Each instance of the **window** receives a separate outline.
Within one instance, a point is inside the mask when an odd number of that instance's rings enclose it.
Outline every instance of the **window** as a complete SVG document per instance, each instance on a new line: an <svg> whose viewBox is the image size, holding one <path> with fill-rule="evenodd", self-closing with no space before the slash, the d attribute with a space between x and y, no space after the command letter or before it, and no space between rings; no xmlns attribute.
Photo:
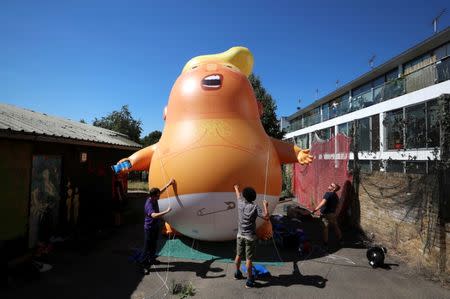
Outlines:
<svg viewBox="0 0 450 299"><path fill-rule="evenodd" d="M450 56L449 58L448 56L437 63L436 63L437 83L443 82L450 79Z"/></svg>
<svg viewBox="0 0 450 299"><path fill-rule="evenodd" d="M372 171L380 171L381 165L382 167L381 161L377 160L372 160Z"/></svg>
<svg viewBox="0 0 450 299"><path fill-rule="evenodd" d="M423 174L427 173L426 172L426 162L424 161L421 162L417 161L407 161L406 164L406 173Z"/></svg>
<svg viewBox="0 0 450 299"><path fill-rule="evenodd" d="M335 128L333 127L334 128L329 127L331 128L327 128L320 130L316 131L314 134L314 141L326 141L330 139L332 134L334 135L334 129L332 133L332 130L330 130Z"/></svg>
<svg viewBox="0 0 450 299"><path fill-rule="evenodd" d="M450 43L446 43L448 44L442 46L438 48L434 51L434 54L436 58L436 60L440 60L450 55Z"/></svg>
<svg viewBox="0 0 450 299"><path fill-rule="evenodd" d="M359 136L359 150L362 151L370 151L371 149L371 145L370 147L371 142L370 133L370 118L368 117L363 119L358 120L358 124L359 126L358 130Z"/></svg>
<svg viewBox="0 0 450 299"><path fill-rule="evenodd" d="M323 104L321 108L322 110L322 121L325 121L329 119L329 108L328 104L324 104L324 106Z"/></svg>
<svg viewBox="0 0 450 299"><path fill-rule="evenodd" d="M385 143L388 150L402 149L404 148L403 127L404 127L403 122L403 109L396 110L387 112L383 123L385 127L386 133L386 138Z"/></svg>
<svg viewBox="0 0 450 299"><path fill-rule="evenodd" d="M338 133L344 134L345 136L349 136L349 132L348 123L343 123L345 124L339 124L338 127Z"/></svg>
<svg viewBox="0 0 450 299"><path fill-rule="evenodd" d="M387 162L386 172L392 172L403 173L404 171L404 165L403 161L389 160Z"/></svg>
<svg viewBox="0 0 450 299"><path fill-rule="evenodd" d="M417 105L405 108L406 134L406 148L410 149L413 148L426 148L426 129L425 122L426 124L425 115L425 104Z"/></svg>
<svg viewBox="0 0 450 299"><path fill-rule="evenodd" d="M438 147L440 144L440 131L438 119L438 109L439 109L437 100L436 99L426 103L427 109L427 147L429 148Z"/></svg>
<svg viewBox="0 0 450 299"><path fill-rule="evenodd" d="M372 136L371 143L372 147L371 150L374 151L379 151L380 149L380 140L379 121L379 115L377 114L372 116L371 117L371 138Z"/></svg>
<svg viewBox="0 0 450 299"><path fill-rule="evenodd" d="M385 81L388 82L394 80L398 78L398 68L396 68L392 70L387 73L386 73L385 77Z"/></svg>
<svg viewBox="0 0 450 299"><path fill-rule="evenodd" d="M309 134L305 134L296 137L296 143L299 147L303 149L308 148L309 148Z"/></svg>
<svg viewBox="0 0 450 299"><path fill-rule="evenodd" d="M371 173L371 161L367 160L361 160L359 161L360 167L360 171L363 173Z"/></svg>
<svg viewBox="0 0 450 299"><path fill-rule="evenodd" d="M331 104L332 105L331 109L332 109L330 113L331 113L333 117L339 116L348 113L350 109L349 104L349 93L347 93L335 99Z"/></svg>

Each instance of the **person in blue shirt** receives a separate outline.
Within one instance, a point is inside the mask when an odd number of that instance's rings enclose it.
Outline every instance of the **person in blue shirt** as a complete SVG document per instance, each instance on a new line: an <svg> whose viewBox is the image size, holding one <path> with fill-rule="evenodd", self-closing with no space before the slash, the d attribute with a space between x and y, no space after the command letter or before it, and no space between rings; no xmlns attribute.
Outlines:
<svg viewBox="0 0 450 299"><path fill-rule="evenodd" d="M313 214L320 209L321 218L323 223L323 244L326 249L328 245L328 237L329 225L333 226L339 245L342 245L342 233L337 222L336 210L338 205L339 201L338 195L336 193L341 187L337 184L333 182L328 186L328 192L325 193L322 200L312 212Z"/></svg>
<svg viewBox="0 0 450 299"><path fill-rule="evenodd" d="M148 274L150 266L156 262L156 251L160 228L159 219L171 211L170 205L165 211L160 212L158 202L161 193L165 191L168 187L175 184L175 180L171 179L168 184L161 189L157 188L152 188L149 193L149 197L145 204L144 211L145 215L144 222L144 246L142 251L142 255L140 263L144 270L144 274Z"/></svg>

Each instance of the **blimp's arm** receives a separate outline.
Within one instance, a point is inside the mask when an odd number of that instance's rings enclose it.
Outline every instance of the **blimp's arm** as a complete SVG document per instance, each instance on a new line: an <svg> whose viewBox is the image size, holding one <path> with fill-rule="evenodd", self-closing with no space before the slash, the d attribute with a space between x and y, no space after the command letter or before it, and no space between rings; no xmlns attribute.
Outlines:
<svg viewBox="0 0 450 299"><path fill-rule="evenodd" d="M273 144L275 148L281 163L284 164L289 163L293 163L297 162L304 165L311 163L314 157L310 153L309 149L302 149L296 145L289 143L273 138L271 138Z"/></svg>
<svg viewBox="0 0 450 299"><path fill-rule="evenodd" d="M120 172L124 172L127 173L131 171L148 171L150 166L153 155L157 148L158 143L151 145L140 150L134 153L130 156L127 158L121 159L116 165L129 161L130 165L128 168L121 169Z"/></svg>

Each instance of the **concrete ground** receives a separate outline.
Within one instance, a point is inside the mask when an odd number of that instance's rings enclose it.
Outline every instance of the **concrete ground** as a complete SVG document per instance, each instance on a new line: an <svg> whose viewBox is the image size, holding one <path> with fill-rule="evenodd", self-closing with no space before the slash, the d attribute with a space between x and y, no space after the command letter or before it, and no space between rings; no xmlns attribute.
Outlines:
<svg viewBox="0 0 450 299"><path fill-rule="evenodd" d="M77 246L58 246L48 261L54 266L51 270L43 273L37 278L25 280L20 277L14 277L8 288L0 291L0 298L106 298L110 299L121 298L182 298L184 293L172 294L174 286L191 286L195 293L194 298L450 298L450 290L443 288L437 283L426 280L406 267L406 265L390 256L388 251L385 267L373 269L369 266L366 257L366 250L355 238L351 232L346 232L344 238L346 242L342 248L332 246L329 251L324 251L317 245L321 237L317 221L313 219L299 224L311 237L313 245L311 254L302 256L295 249L278 246L272 241L262 242L257 249L257 256L264 259L264 255L271 254L272 260L280 261L280 265L266 266L272 276L258 280L255 289L244 289L245 280L234 280L233 275L235 268L233 264L215 261L190 260L170 257L159 257L161 264L153 267L149 275L144 275L128 259L133 249L142 245L142 223L128 224L118 229L98 232L96 242L88 242L89 246L77 244ZM287 203L280 205L279 209L283 210ZM229 256L235 254L230 251ZM278 250L279 254L274 254Z"/></svg>

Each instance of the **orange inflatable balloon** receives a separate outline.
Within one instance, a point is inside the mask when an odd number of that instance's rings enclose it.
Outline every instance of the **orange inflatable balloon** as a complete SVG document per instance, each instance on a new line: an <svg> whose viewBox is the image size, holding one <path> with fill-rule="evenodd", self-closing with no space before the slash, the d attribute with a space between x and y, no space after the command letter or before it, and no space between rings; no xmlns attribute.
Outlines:
<svg viewBox="0 0 450 299"><path fill-rule="evenodd" d="M257 203L265 199L269 202L269 211L273 210L278 201L281 190L281 164L297 162L304 164L310 163L312 159L308 150L303 150L292 144L271 138L265 132L260 119L261 107L256 99L251 85L247 78L253 66L253 56L247 48L235 47L223 53L197 57L188 62L179 78L175 82L164 114L166 123L159 142L135 153L122 161L130 161L131 168L124 171L139 170L149 170L149 187L162 187L173 177L176 182L176 192L172 192L170 188L161 197L159 204L162 211L169 206L173 209L164 219L179 232L195 239L218 241L235 239L237 232L237 204L233 187L236 183L242 187L251 186L257 191ZM257 226L261 225L264 220L258 219Z"/></svg>

